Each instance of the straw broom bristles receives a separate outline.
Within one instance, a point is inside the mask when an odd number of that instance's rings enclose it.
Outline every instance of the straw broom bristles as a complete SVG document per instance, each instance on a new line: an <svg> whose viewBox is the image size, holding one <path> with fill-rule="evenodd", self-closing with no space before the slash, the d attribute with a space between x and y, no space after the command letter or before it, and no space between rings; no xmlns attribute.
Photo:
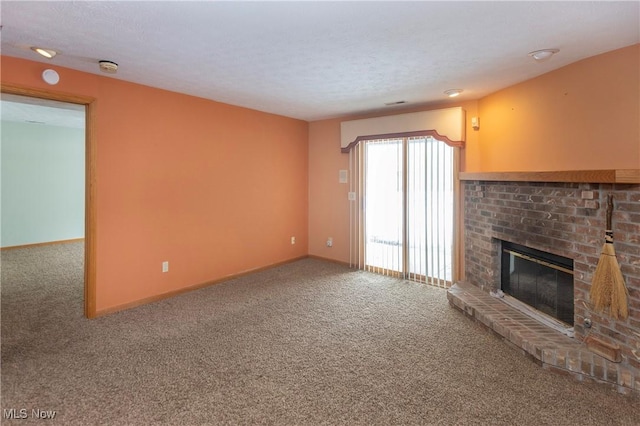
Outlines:
<svg viewBox="0 0 640 426"><path fill-rule="evenodd" d="M609 307L610 315L616 319L626 319L628 316L628 307L627 302L628 292L617 260L613 243L613 233L611 229L611 216L613 208L613 203L612 196L609 194L607 209L607 229L605 233L605 242L594 274L590 291L590 298L596 311L602 311Z"/></svg>
<svg viewBox="0 0 640 426"><path fill-rule="evenodd" d="M627 319L628 315L627 297L628 293L624 280L617 261L614 248L612 243L605 242L603 246L601 255L596 268L590 292L590 297L595 310L602 311L609 306L611 316L615 318Z"/></svg>

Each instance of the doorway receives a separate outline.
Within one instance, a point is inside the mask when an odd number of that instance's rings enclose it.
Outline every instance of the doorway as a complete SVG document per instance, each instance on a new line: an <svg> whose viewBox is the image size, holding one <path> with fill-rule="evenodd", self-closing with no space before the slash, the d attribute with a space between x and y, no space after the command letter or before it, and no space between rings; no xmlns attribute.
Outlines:
<svg viewBox="0 0 640 426"><path fill-rule="evenodd" d="M366 270L445 287L449 287L453 279L455 243L454 235L455 201L455 148L427 135L362 141L354 154L360 158L352 163L360 180L361 210L354 216L360 220L356 232L359 240L357 246L362 249L358 256Z"/></svg>
<svg viewBox="0 0 640 426"><path fill-rule="evenodd" d="M85 193L84 202L84 314L88 319L96 316L96 306L95 302L96 294L96 208L95 165L96 142L95 137L95 99L90 97L63 94L47 90L29 88L22 86L2 83L1 90L3 96L8 95L24 96L33 100L39 99L69 103L83 106L85 110L85 175L84 189Z"/></svg>

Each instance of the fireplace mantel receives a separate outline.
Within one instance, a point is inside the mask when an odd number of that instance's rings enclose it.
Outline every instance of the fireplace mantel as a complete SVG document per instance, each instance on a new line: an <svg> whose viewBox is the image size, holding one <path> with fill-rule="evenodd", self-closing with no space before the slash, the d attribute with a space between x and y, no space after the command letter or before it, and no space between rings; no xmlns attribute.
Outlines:
<svg viewBox="0 0 640 426"><path fill-rule="evenodd" d="M463 181L498 181L531 182L550 182L573 183L607 183L630 184L636 184L640 183L640 169L611 169L607 170L584 170L564 171L522 172L459 172L459 179Z"/></svg>

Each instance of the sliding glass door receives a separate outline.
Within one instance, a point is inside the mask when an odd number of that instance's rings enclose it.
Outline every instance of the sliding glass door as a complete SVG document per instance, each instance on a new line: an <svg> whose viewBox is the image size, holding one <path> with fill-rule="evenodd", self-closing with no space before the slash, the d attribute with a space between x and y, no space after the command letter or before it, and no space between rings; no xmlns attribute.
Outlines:
<svg viewBox="0 0 640 426"><path fill-rule="evenodd" d="M365 265L371 270L388 274L403 272L405 259L403 247L404 213L404 195L403 191L404 181L404 144L402 139L381 140L367 141L365 147L366 152L365 167L365 205L364 209L365 223L364 231L365 237Z"/></svg>
<svg viewBox="0 0 640 426"><path fill-rule="evenodd" d="M363 186L362 223L361 235L365 270L399 276L413 280L447 287L452 281L454 233L454 149L430 136L365 141L360 150Z"/></svg>
<svg viewBox="0 0 640 426"><path fill-rule="evenodd" d="M407 138L408 151L407 164L407 184L405 189L407 196L406 210L407 222L407 238L405 243L407 247L408 263L405 270L407 277L412 280L445 286L452 281L452 267L454 224L453 148L431 137Z"/></svg>

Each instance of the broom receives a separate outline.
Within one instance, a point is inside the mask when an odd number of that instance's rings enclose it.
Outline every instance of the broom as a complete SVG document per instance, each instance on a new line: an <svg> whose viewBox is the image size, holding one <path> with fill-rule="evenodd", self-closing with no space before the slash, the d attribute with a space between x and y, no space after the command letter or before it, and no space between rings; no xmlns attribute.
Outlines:
<svg viewBox="0 0 640 426"><path fill-rule="evenodd" d="M601 312L608 307L611 317L625 319L628 317L628 309L627 300L628 292L617 260L613 243L612 219L613 205L613 196L609 194L607 202L605 240L599 260L593 276L592 285L590 291L590 298L593 304L595 310Z"/></svg>

